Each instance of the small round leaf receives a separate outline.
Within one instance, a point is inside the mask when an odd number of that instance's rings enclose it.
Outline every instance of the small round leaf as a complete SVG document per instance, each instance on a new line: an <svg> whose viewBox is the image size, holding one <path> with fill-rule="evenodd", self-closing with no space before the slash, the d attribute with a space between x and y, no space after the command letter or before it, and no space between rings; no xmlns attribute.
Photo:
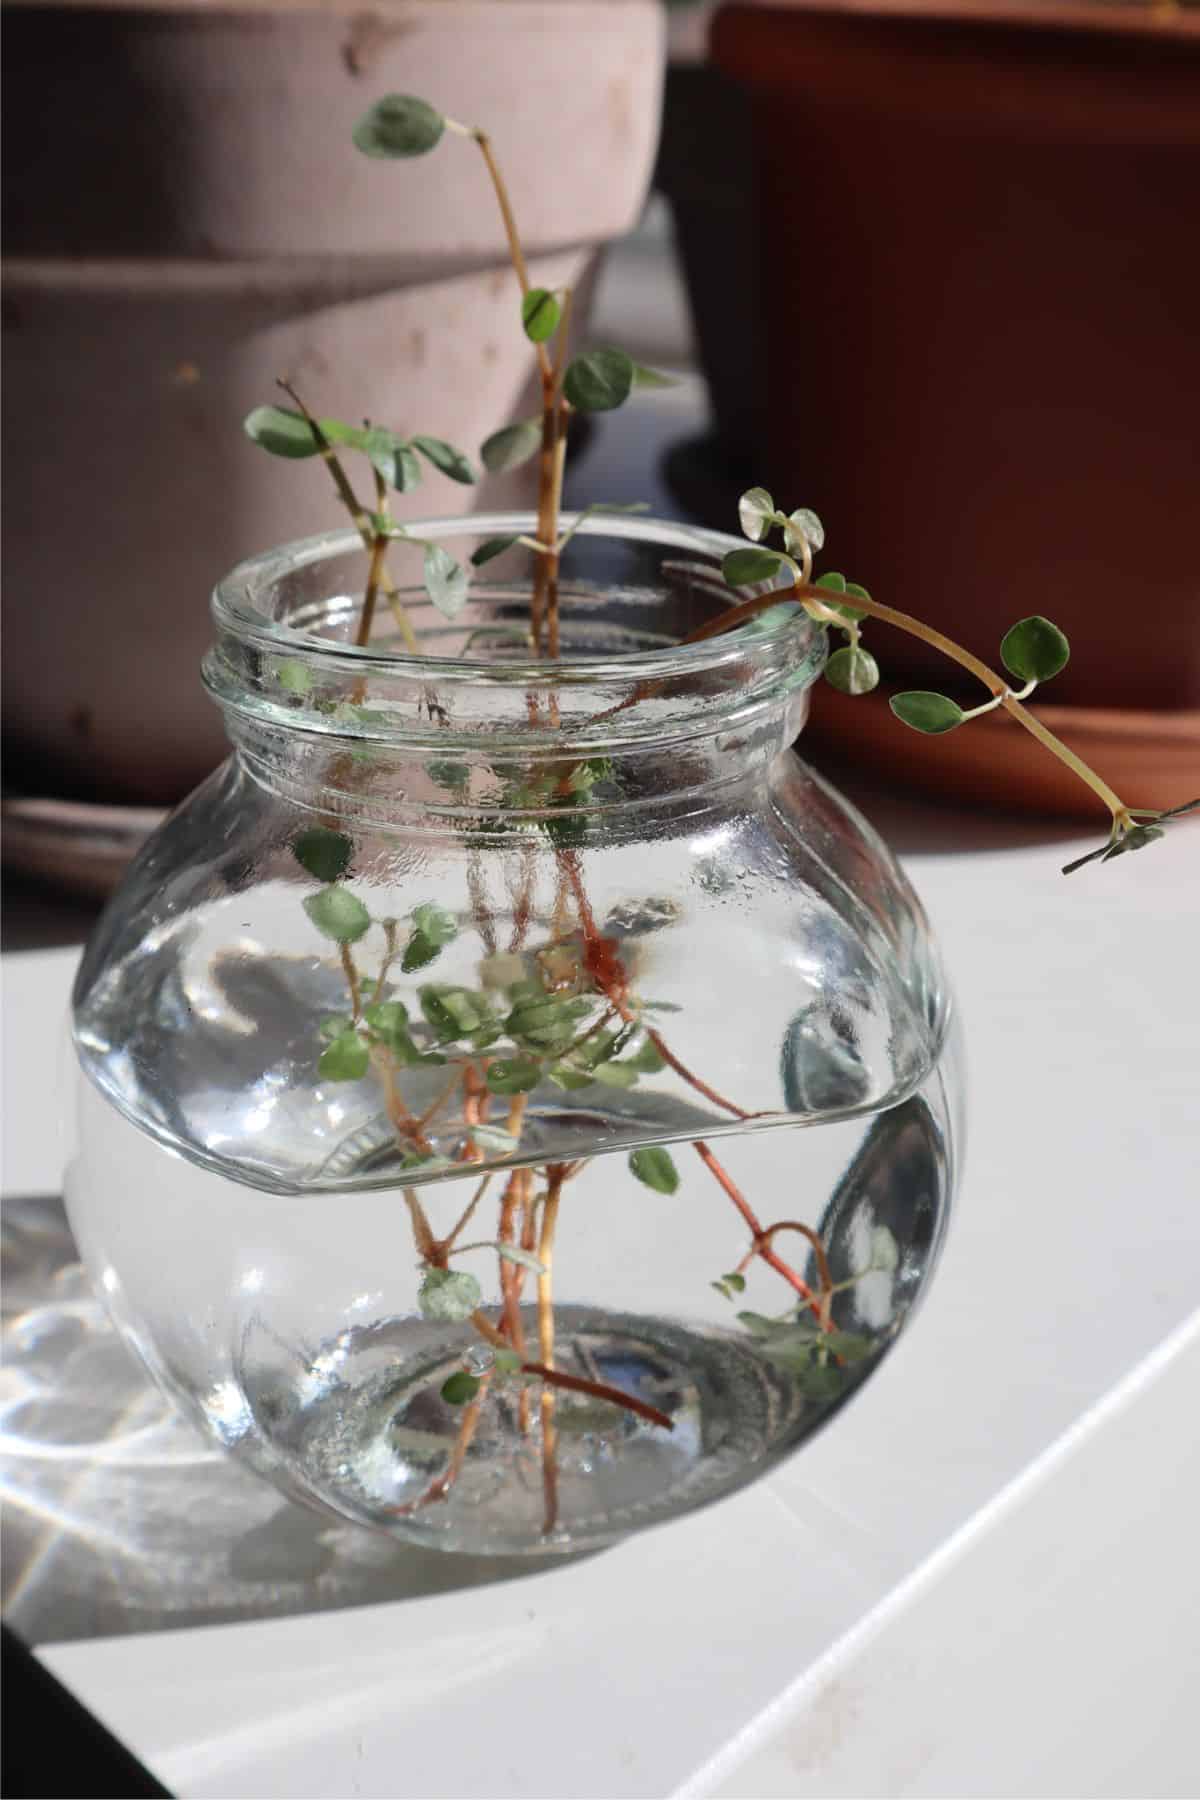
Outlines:
<svg viewBox="0 0 1200 1800"><path fill-rule="evenodd" d="M738 503L739 522L744 535L756 542L762 540L769 530L775 510L775 503L769 492L761 487L753 487L742 494Z"/></svg>
<svg viewBox="0 0 1200 1800"><path fill-rule="evenodd" d="M459 1370L452 1373L443 1384L440 1391L442 1399L448 1404L454 1406L462 1406L473 1400L478 1392L481 1384L479 1379L464 1370Z"/></svg>
<svg viewBox="0 0 1200 1800"><path fill-rule="evenodd" d="M572 360L564 378L563 392L569 403L580 412L595 412L612 410L621 406L629 396L634 380L634 363L624 351L613 348L602 348L584 353Z"/></svg>
<svg viewBox="0 0 1200 1800"><path fill-rule="evenodd" d="M351 839L347 835L322 827L313 827L301 833L292 841L291 850L296 859L307 872L322 882L335 882L344 874L350 862L353 848Z"/></svg>
<svg viewBox="0 0 1200 1800"><path fill-rule="evenodd" d="M322 1079L337 1081L359 1080L366 1074L369 1066L369 1047L355 1030L349 1029L343 1031L329 1043L318 1060L318 1074Z"/></svg>
<svg viewBox="0 0 1200 1800"><path fill-rule="evenodd" d="M421 484L422 470L419 460L407 442L384 428L374 428L367 434L364 447L371 463L387 484L402 492L409 492Z"/></svg>
<svg viewBox="0 0 1200 1800"><path fill-rule="evenodd" d="M454 619L467 601L469 584L467 573L451 554L442 545L431 543L426 545L424 556L424 585L434 606L448 619Z"/></svg>
<svg viewBox="0 0 1200 1800"><path fill-rule="evenodd" d="M364 155L377 158L405 158L425 154L436 147L444 132L444 117L426 102L413 96L388 95L379 100L359 121L353 132L353 143Z"/></svg>
<svg viewBox="0 0 1200 1800"><path fill-rule="evenodd" d="M513 546L519 540L515 534L490 538L481 543L472 554L471 559L472 565L478 568L483 566Z"/></svg>
<svg viewBox="0 0 1200 1800"><path fill-rule="evenodd" d="M788 524L784 526L784 537L788 550L799 555L805 541L810 551L817 552L824 546L825 536L823 524L817 514L808 508L799 508L790 513Z"/></svg>
<svg viewBox="0 0 1200 1800"><path fill-rule="evenodd" d="M665 1194L672 1194L678 1189L680 1177L673 1160L668 1151L658 1146L635 1150L628 1158L630 1170L638 1180L655 1191Z"/></svg>
<svg viewBox="0 0 1200 1800"><path fill-rule="evenodd" d="M1024 682L1048 680L1066 667L1070 654L1068 640L1060 629L1043 616L1034 615L1018 621L1005 635L1001 644L1001 658L1007 670Z"/></svg>
<svg viewBox="0 0 1200 1800"><path fill-rule="evenodd" d="M1121 848L1127 851L1139 851L1165 836L1165 831L1159 826L1150 824L1133 827L1121 841Z"/></svg>
<svg viewBox="0 0 1200 1800"><path fill-rule="evenodd" d="M490 1063L486 1076L487 1085L493 1093L507 1095L528 1092L537 1086L541 1076L541 1070L536 1062L524 1060L501 1060Z"/></svg>
<svg viewBox="0 0 1200 1800"><path fill-rule="evenodd" d="M778 553L763 549L747 548L729 552L722 561L722 572L724 579L729 586L736 587L758 583L776 576L784 566L783 559Z"/></svg>
<svg viewBox="0 0 1200 1800"><path fill-rule="evenodd" d="M370 927L371 917L366 907L349 889L337 884L330 884L302 901L303 908L319 931L334 941L340 943L352 943L361 938Z"/></svg>
<svg viewBox="0 0 1200 1800"><path fill-rule="evenodd" d="M468 1318L480 1304L482 1295L477 1278L465 1271L430 1269L425 1272L419 1291L418 1300L421 1313L427 1319L438 1322L456 1322Z"/></svg>
<svg viewBox="0 0 1200 1800"><path fill-rule="evenodd" d="M244 420L243 429L250 439L273 455L293 459L308 458L320 453L320 447L309 423L299 412L273 406L262 406L253 410Z"/></svg>
<svg viewBox="0 0 1200 1800"><path fill-rule="evenodd" d="M914 690L894 695L890 701L891 709L897 718L920 732L928 734L940 734L953 729L963 722L963 711L952 699L934 692Z"/></svg>
<svg viewBox="0 0 1200 1800"><path fill-rule="evenodd" d="M473 485L476 480L476 473L468 458L454 446L443 440L426 435L417 435L412 438L411 443L437 470L455 481L465 485Z"/></svg>
<svg viewBox="0 0 1200 1800"><path fill-rule="evenodd" d="M518 1266L523 1267L538 1275L544 1275L546 1271L545 1265L532 1253L516 1245L502 1241L497 1247L502 1258Z"/></svg>
<svg viewBox="0 0 1200 1800"><path fill-rule="evenodd" d="M858 646L847 645L838 649L830 656L824 671L827 681L837 690L845 694L857 696L871 691L878 685L880 677L878 666L873 656Z"/></svg>
<svg viewBox="0 0 1200 1800"><path fill-rule="evenodd" d="M556 296L549 290L536 286L522 296L521 311L522 324L527 338L535 344L543 343L553 336L558 327L561 317L561 306Z"/></svg>
<svg viewBox="0 0 1200 1800"><path fill-rule="evenodd" d="M680 385L680 377L669 375L664 372L635 363L633 382L635 388L647 390L657 390Z"/></svg>
<svg viewBox="0 0 1200 1800"><path fill-rule="evenodd" d="M485 468L491 473L501 473L521 465L538 452L542 443L542 427L540 419L526 419L502 428L490 436L481 446L480 455Z"/></svg>

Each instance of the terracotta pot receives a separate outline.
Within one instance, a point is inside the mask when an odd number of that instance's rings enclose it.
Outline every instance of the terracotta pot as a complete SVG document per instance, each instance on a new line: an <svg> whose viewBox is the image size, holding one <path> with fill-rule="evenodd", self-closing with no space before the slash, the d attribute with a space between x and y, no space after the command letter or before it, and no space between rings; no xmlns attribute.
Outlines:
<svg viewBox="0 0 1200 1800"><path fill-rule="evenodd" d="M730 4L719 12L712 41L715 60L752 90L763 277L763 368L757 477L790 504L813 504L826 519L836 566L992 655L1009 623L1036 610L1057 619L1072 639L1073 661L1046 696L1057 706L1189 709L1200 705L1197 397L1200 393L1200 18L1155 9L862 6L838 12L797 5ZM948 686L947 665L909 640L871 628L882 666L905 684ZM1195 730L1183 715L1177 753L1200 766Z"/></svg>
<svg viewBox="0 0 1200 1800"><path fill-rule="evenodd" d="M12 7L5 14L5 350L6 725L13 751L8 770L29 790L162 802L177 798L223 754L220 721L200 691L196 668L209 636L207 597L215 579L244 555L338 520L337 502L319 465L280 465L245 442L239 421L284 372L297 378L316 409L436 433L470 448L526 404L530 366L494 200L478 157L458 143L412 168L368 161L352 152L349 130L373 97L392 90L426 94L453 115L491 126L537 282L587 282L597 247L635 221L649 180L658 132L663 28L658 0L396 0L366 12L336 2L312 8L240 1L237 9ZM397 516L503 501L495 483L470 491L431 474L423 490L394 504Z"/></svg>

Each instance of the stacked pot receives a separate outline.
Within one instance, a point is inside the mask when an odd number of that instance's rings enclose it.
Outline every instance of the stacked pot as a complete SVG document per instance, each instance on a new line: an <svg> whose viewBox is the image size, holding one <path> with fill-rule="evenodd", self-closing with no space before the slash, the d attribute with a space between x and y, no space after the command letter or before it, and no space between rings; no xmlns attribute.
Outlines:
<svg viewBox="0 0 1200 1800"><path fill-rule="evenodd" d="M483 436L527 406L530 361L493 197L478 155L459 139L411 166L366 160L351 149L351 127L373 99L388 91L422 94L451 115L489 128L508 179L535 283L585 283L598 247L633 224L643 200L658 137L663 24L656 0L408 0L360 11L336 3L307 8L241 0L234 10L36 6L6 9L5 504L7 639L5 710L14 768L27 790L157 802L175 800L222 756L221 722L200 691L196 667L209 635L207 599L215 579L245 554L340 521L326 472L316 463L280 465L244 440L239 421L288 374L317 411L442 436L474 452ZM431 473L420 493L394 499L396 515L462 510L477 494Z"/></svg>

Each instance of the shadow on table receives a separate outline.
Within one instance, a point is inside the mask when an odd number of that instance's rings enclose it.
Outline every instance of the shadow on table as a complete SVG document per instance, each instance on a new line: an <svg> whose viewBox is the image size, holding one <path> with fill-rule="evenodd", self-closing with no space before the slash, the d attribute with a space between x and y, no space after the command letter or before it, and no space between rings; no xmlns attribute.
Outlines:
<svg viewBox="0 0 1200 1800"><path fill-rule="evenodd" d="M174 1412L119 1341L79 1264L60 1200L41 1198L4 1202L3 1398L0 1407L0 1468L5 1506L4 1615L33 1644L252 1620L412 1598L514 1579L564 1564L565 1557L482 1557L412 1547L284 1502L269 1486L204 1441Z"/></svg>

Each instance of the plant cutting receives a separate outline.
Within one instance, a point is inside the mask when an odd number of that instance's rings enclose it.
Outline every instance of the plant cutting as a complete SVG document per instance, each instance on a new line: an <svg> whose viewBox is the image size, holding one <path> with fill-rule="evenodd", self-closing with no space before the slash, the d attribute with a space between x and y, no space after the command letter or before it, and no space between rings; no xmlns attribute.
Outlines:
<svg viewBox="0 0 1200 1800"><path fill-rule="evenodd" d="M90 948L76 988L83 1150L70 1182L72 1221L117 1314L162 1381L211 1432L290 1493L417 1541L496 1552L601 1543L734 1491L812 1434L880 1362L930 1277L946 1220L959 1157L953 1007L919 903L871 830L790 752L816 678L865 696L880 678L863 633L872 618L919 636L978 679L988 697L972 710L931 691L892 700L905 726L939 735L1000 709L1073 770L1109 812L1108 838L1069 869L1153 845L1180 811L1130 807L1027 709L1028 697L1067 662L1066 638L1040 615L1015 622L1000 647L1004 673L836 571L815 574L823 523L756 486L741 496L741 541L597 503L565 517L560 503L570 417L609 411L665 379L616 348L573 345L571 293L532 286L497 153L487 134L411 97L387 96L357 126L357 150L384 163L458 148L478 155L503 219L515 275L514 316L541 374L538 417L500 423L478 452L489 470L537 459L539 504L530 516L395 523L387 497L419 483L423 463L470 483L474 457L428 430L318 416L294 381L244 422L252 440L282 459L322 458L349 526L253 560L220 586L206 680L228 718L236 755L146 847Z"/></svg>

